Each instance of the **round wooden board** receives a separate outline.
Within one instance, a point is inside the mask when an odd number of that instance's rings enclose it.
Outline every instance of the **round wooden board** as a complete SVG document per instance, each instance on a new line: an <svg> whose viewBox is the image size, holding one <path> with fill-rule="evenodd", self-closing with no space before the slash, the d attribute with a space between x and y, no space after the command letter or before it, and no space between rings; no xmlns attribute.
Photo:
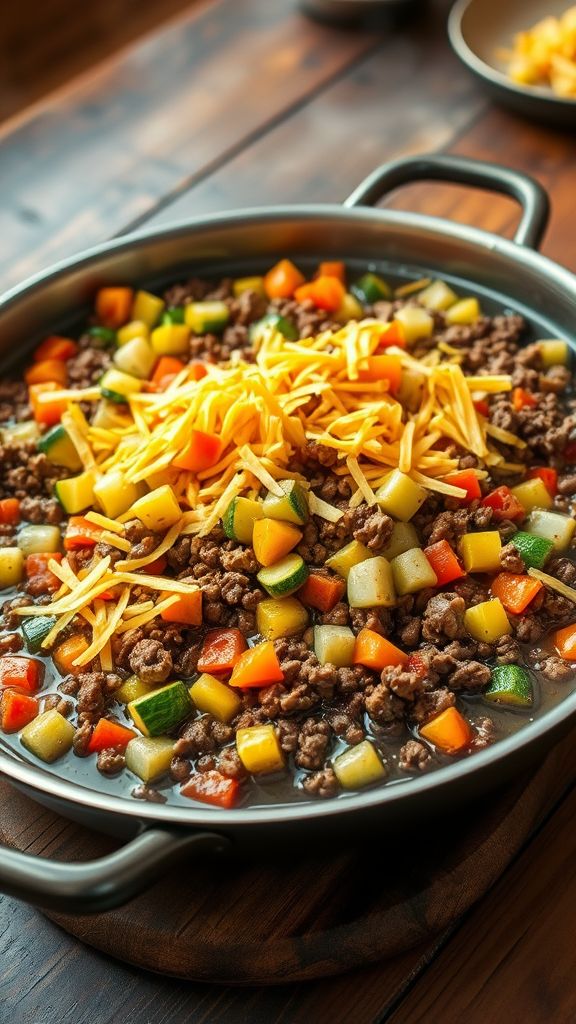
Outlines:
<svg viewBox="0 0 576 1024"><path fill-rule="evenodd" d="M334 856L278 862L239 863L229 859L211 864L185 864L124 907L96 916L78 917L49 913L52 920L87 944L138 967L180 978L232 984L274 984L332 975L397 954L451 924L495 882L558 793L559 777L567 782L562 762L565 740L535 773L450 820L433 823L412 836L395 842L375 836L361 852L334 852ZM44 809L0 780L0 839L14 848L64 860L84 860L105 854L118 845L114 840L81 827Z"/></svg>

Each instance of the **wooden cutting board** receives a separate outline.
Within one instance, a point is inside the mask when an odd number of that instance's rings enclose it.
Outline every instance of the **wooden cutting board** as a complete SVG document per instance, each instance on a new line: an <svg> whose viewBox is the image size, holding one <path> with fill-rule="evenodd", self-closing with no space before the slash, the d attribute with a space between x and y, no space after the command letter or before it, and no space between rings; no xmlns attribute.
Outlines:
<svg viewBox="0 0 576 1024"><path fill-rule="evenodd" d="M395 955L450 925L493 884L575 775L574 741L568 736L535 772L480 803L397 842L378 838L356 853L341 853L335 845L334 857L303 857L296 862L259 861L250 865L229 860L210 864L184 864L126 906L98 916L80 917L50 913L52 920L84 942L123 961L170 976L230 984L270 984L323 977ZM79 826L43 808L0 781L0 839L13 848L70 862L101 856L116 847L116 841Z"/></svg>

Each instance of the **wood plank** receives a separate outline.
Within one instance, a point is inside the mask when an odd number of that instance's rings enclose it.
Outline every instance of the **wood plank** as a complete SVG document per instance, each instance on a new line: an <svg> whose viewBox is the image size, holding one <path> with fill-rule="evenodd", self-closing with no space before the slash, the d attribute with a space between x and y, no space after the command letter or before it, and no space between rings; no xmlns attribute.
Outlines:
<svg viewBox="0 0 576 1024"><path fill-rule="evenodd" d="M178 191L238 150L377 45L379 37L366 33L346 33L309 21L283 0L247 0L237 5L223 0L195 8L169 27L87 75L84 80L43 106L34 116L6 134L0 144L0 187L4 199L0 215L0 277L6 286L63 256L120 231L129 221L146 214L162 196Z"/></svg>

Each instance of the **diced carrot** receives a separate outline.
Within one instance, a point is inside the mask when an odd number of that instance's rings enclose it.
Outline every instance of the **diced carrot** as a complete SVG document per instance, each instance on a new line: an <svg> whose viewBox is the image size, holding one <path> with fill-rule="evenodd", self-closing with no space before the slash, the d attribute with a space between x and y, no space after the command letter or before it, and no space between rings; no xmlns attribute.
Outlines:
<svg viewBox="0 0 576 1024"><path fill-rule="evenodd" d="M235 628L228 629L217 629L211 630L207 633L203 643L197 665L198 672L219 673L228 672L232 670L247 647L246 639L240 630Z"/></svg>
<svg viewBox="0 0 576 1024"><path fill-rule="evenodd" d="M534 407L538 404L535 396L529 392L520 387L516 387L513 391L512 399L514 408L517 412L525 408L530 408Z"/></svg>
<svg viewBox="0 0 576 1024"><path fill-rule="evenodd" d="M393 319L385 328L380 337L378 347L378 351L394 346L404 349L406 348L405 331L401 322Z"/></svg>
<svg viewBox="0 0 576 1024"><path fill-rule="evenodd" d="M161 612L162 621L180 623L187 625L194 626L202 625L202 592L199 588L199 590L189 594L177 594L178 600L168 608ZM146 566L146 572L149 573L149 566ZM164 598L168 594L162 594Z"/></svg>
<svg viewBox="0 0 576 1024"><path fill-rule="evenodd" d="M24 375L26 383L29 385L50 382L56 382L63 387L66 387L68 377L65 362L55 359L51 359L34 363L26 370Z"/></svg>
<svg viewBox="0 0 576 1024"><path fill-rule="evenodd" d="M164 391L172 381L185 367L185 363L176 357L166 356L161 356L157 362L150 381L156 391Z"/></svg>
<svg viewBox="0 0 576 1024"><path fill-rule="evenodd" d="M206 772L193 774L180 791L182 795L216 806L224 808L230 808L236 805L239 795L240 784L238 780L226 777L216 770L211 770Z"/></svg>
<svg viewBox="0 0 576 1024"><path fill-rule="evenodd" d="M96 312L99 320L103 325L115 329L120 327L130 319L133 301L133 289L125 287L104 287L97 292L95 303Z"/></svg>
<svg viewBox="0 0 576 1024"><path fill-rule="evenodd" d="M471 726L454 706L448 708L439 715L420 728L420 735L446 753L451 754L457 753L469 746L473 736Z"/></svg>
<svg viewBox="0 0 576 1024"><path fill-rule="evenodd" d="M377 632L368 628L362 628L356 637L353 660L354 664L359 664L376 671L380 671L389 666L404 666L408 661L408 655Z"/></svg>
<svg viewBox="0 0 576 1024"><path fill-rule="evenodd" d="M394 355L374 355L367 358L365 367L359 367L359 379L362 381L369 381L388 380L390 393L394 395L398 392L401 382L402 366L401 357Z"/></svg>
<svg viewBox="0 0 576 1024"><path fill-rule="evenodd" d="M32 697L14 690L5 690L2 697L0 726L4 733L17 733L36 717L39 709L38 700Z"/></svg>
<svg viewBox="0 0 576 1024"><path fill-rule="evenodd" d="M195 381L198 381L204 378L208 372L206 364L203 360L197 359L191 361L188 365L189 378Z"/></svg>
<svg viewBox="0 0 576 1024"><path fill-rule="evenodd" d="M221 439L216 435L197 430L191 430L187 447L172 463L174 467L197 473L210 468L217 463L221 455L223 447Z"/></svg>
<svg viewBox="0 0 576 1024"><path fill-rule="evenodd" d="M13 525L19 523L20 519L20 503L19 499L13 498L8 498L0 500L0 524Z"/></svg>
<svg viewBox="0 0 576 1024"><path fill-rule="evenodd" d="M542 582L526 575L507 572L501 572L492 580L491 589L494 596L499 598L505 609L514 614L522 614L542 588Z"/></svg>
<svg viewBox="0 0 576 1024"><path fill-rule="evenodd" d="M64 362L76 355L79 350L77 343L71 339L65 337L53 335L46 338L37 348L34 353L34 361L39 363L48 360L59 360Z"/></svg>
<svg viewBox="0 0 576 1024"><path fill-rule="evenodd" d="M29 400L36 422L48 426L53 426L59 423L63 414L67 408L67 401L64 399L56 399L45 401L40 401L40 395L47 395L51 392L56 392L61 390L61 385L56 382L48 382L33 384L29 386Z"/></svg>
<svg viewBox="0 0 576 1024"><path fill-rule="evenodd" d="M490 413L490 408L488 402L484 399L473 400L473 405L477 412L486 417L488 417Z"/></svg>
<svg viewBox="0 0 576 1024"><path fill-rule="evenodd" d="M424 552L434 571L437 577L438 586L443 586L448 583L465 576L465 571L460 564L456 555L449 543L445 540L441 540L425 548Z"/></svg>
<svg viewBox="0 0 576 1024"><path fill-rule="evenodd" d="M0 687L14 687L34 694L40 688L44 667L40 661L25 656L11 655L0 658Z"/></svg>
<svg viewBox="0 0 576 1024"><path fill-rule="evenodd" d="M315 277L325 277L325 276L337 278L339 280L343 283L345 283L346 277L346 270L344 262L340 261L327 261L319 263L319 267Z"/></svg>
<svg viewBox="0 0 576 1024"><path fill-rule="evenodd" d="M576 659L576 622L556 631L553 637L553 642L558 653L563 659L572 661Z"/></svg>
<svg viewBox="0 0 576 1024"><path fill-rule="evenodd" d="M49 561L53 560L59 564L62 560L63 555L59 552L52 552L50 553L34 553L27 556L25 563L25 572L28 581L34 580L34 591L36 594L45 593L50 594L58 590L61 585L61 581L48 567Z"/></svg>
<svg viewBox="0 0 576 1024"><path fill-rule="evenodd" d="M167 561L166 556L162 555L145 566L145 571L147 575L161 575L167 567Z"/></svg>
<svg viewBox="0 0 576 1024"><path fill-rule="evenodd" d="M291 298L298 287L304 283L305 278L294 264L289 259L283 259L272 268L264 277L264 285L266 293L269 298Z"/></svg>
<svg viewBox="0 0 576 1024"><path fill-rule="evenodd" d="M337 576L331 576L318 572L311 572L302 588L298 592L297 596L304 605L315 608L325 613L331 610L342 598L346 590L346 582Z"/></svg>
<svg viewBox="0 0 576 1024"><path fill-rule="evenodd" d="M264 566L270 566L288 554L302 539L302 533L295 525L279 520L264 518L254 522L253 537L253 547L257 560Z"/></svg>
<svg viewBox="0 0 576 1024"><path fill-rule="evenodd" d="M337 277L321 276L308 283L303 284L294 291L295 300L300 303L309 298L317 308L330 312L336 312L342 304L345 294L345 287Z"/></svg>
<svg viewBox="0 0 576 1024"><path fill-rule="evenodd" d="M96 725L88 743L87 749L88 753L97 753L105 749L111 748L119 750L124 750L130 740L136 737L136 732L118 723L101 717Z"/></svg>
<svg viewBox="0 0 576 1024"><path fill-rule="evenodd" d="M62 642L53 653L52 656L55 666L62 675L73 674L79 673L85 670L83 666L76 666L72 663L87 650L89 646L87 639L82 634L77 634Z"/></svg>
<svg viewBox="0 0 576 1024"><path fill-rule="evenodd" d="M96 524L92 523L83 516L71 516L68 520L66 531L64 538L64 547L66 551L93 546L98 542L103 531L101 527Z"/></svg>
<svg viewBox="0 0 576 1024"><path fill-rule="evenodd" d="M265 641L244 652L237 661L229 681L229 685L244 689L264 687L284 680L284 674L280 666L272 641Z"/></svg>
<svg viewBox="0 0 576 1024"><path fill-rule="evenodd" d="M479 481L473 469L468 469L451 474L443 479L445 483L464 489L466 492L466 496L458 500L468 503L482 496Z"/></svg>
<svg viewBox="0 0 576 1024"><path fill-rule="evenodd" d="M543 482L546 488L553 498L558 492L558 474L557 470L551 467L539 467L529 470L527 475L528 479L540 478Z"/></svg>

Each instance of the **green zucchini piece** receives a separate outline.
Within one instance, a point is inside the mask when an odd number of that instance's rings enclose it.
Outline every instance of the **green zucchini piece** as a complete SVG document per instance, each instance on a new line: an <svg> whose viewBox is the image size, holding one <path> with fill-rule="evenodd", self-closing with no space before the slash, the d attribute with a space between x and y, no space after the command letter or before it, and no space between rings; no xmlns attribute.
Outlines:
<svg viewBox="0 0 576 1024"><path fill-rule="evenodd" d="M212 301L210 302L197 302L188 304L185 308L185 322L195 334L200 335L208 333L220 334L228 323L230 315L227 305L221 301Z"/></svg>
<svg viewBox="0 0 576 1024"><path fill-rule="evenodd" d="M26 619L21 623L21 628L26 648L29 653L36 654L40 652L42 643L53 627L56 622L56 618L47 616L39 616Z"/></svg>
<svg viewBox="0 0 576 1024"><path fill-rule="evenodd" d="M351 291L363 304L371 304L383 300L387 300L392 298L392 291L386 282L380 277L373 273L367 273L351 286Z"/></svg>
<svg viewBox="0 0 576 1024"><path fill-rule="evenodd" d="M554 548L554 544L550 541L527 532L519 531L511 538L514 545L517 549L526 567L533 568L542 569Z"/></svg>
<svg viewBox="0 0 576 1024"><path fill-rule="evenodd" d="M92 506L94 502L93 486L95 481L95 475L92 470L88 470L76 476L58 481L54 486L55 495L66 512L70 515L74 515Z"/></svg>
<svg viewBox="0 0 576 1024"><path fill-rule="evenodd" d="M225 534L231 539L247 545L252 545L254 525L255 521L264 517L263 503L242 497L236 497L229 504L222 519L222 523Z"/></svg>
<svg viewBox="0 0 576 1024"><path fill-rule="evenodd" d="M307 493L297 481L291 480L278 481L284 493L282 497L268 492L262 504L264 517L290 522L299 525L305 524L309 519L308 497Z"/></svg>
<svg viewBox="0 0 576 1024"><path fill-rule="evenodd" d="M295 554L290 554L273 565L262 569L257 575L257 579L268 593L274 597L281 597L288 596L296 591L306 580L309 574L308 568L301 557Z"/></svg>
<svg viewBox="0 0 576 1024"><path fill-rule="evenodd" d="M176 306L174 307L169 307L162 315L161 324L185 324L184 307L182 306Z"/></svg>
<svg viewBox="0 0 576 1024"><path fill-rule="evenodd" d="M110 346L117 343L117 336L116 331L110 328L102 326L93 326L88 329L88 333L92 340L93 346L102 348Z"/></svg>
<svg viewBox="0 0 576 1024"><path fill-rule="evenodd" d="M45 454L54 465L62 466L73 472L81 471L82 464L77 451L65 428L61 425L57 425L44 434L38 442L38 449Z"/></svg>
<svg viewBox="0 0 576 1024"><path fill-rule="evenodd" d="M167 733L190 715L193 707L189 693L183 682L178 681L169 684L142 696L130 702L127 706L128 711L138 729L146 736L159 736Z"/></svg>
<svg viewBox="0 0 576 1024"><path fill-rule="evenodd" d="M249 336L250 340L253 344L257 341L263 330L267 328L273 327L288 340L294 341L298 340L299 333L295 325L288 319L276 313L268 313L261 319L253 323L249 329Z"/></svg>
<svg viewBox="0 0 576 1024"><path fill-rule="evenodd" d="M484 693L485 699L492 702L516 707L531 708L534 702L534 696L531 676L526 668L513 664L494 666L491 671L491 684Z"/></svg>

